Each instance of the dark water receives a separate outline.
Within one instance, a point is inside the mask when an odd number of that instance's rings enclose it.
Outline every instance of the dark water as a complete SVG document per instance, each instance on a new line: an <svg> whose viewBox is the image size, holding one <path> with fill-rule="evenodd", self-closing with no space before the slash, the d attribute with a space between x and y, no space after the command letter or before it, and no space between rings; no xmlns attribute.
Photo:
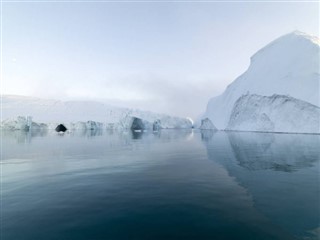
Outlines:
<svg viewBox="0 0 320 240"><path fill-rule="evenodd" d="M111 133L78 132L61 136L53 133L2 132L2 219L1 240L23 240L54 239L58 240L107 239L207 239L319 239L320 225L320 179L319 175L320 149L320 136L312 135L213 132L185 131L168 130L157 133Z"/></svg>

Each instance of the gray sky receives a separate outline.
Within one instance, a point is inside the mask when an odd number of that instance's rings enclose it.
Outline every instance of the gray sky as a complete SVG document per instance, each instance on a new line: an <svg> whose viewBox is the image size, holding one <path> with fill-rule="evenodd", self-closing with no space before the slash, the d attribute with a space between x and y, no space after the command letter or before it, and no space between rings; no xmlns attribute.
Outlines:
<svg viewBox="0 0 320 240"><path fill-rule="evenodd" d="M182 116L196 117L205 110L208 99L221 93L228 84L247 69L252 55L262 47L281 35L298 30L314 35L319 35L319 3L270 3L182 2L178 3L140 2L43 2L33 3L24 1L16 3L8 1L2 4L2 46L3 72L2 93L68 100L73 99L83 99L100 100L119 106L131 107Z"/></svg>

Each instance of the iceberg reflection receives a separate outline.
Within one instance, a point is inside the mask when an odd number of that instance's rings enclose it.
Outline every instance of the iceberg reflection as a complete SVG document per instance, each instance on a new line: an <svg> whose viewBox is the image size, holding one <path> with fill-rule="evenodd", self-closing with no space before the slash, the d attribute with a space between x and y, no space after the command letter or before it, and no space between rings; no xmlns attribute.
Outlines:
<svg viewBox="0 0 320 240"><path fill-rule="evenodd" d="M319 171L320 154L319 150L320 142L320 136L316 135L290 134L251 133L249 132L218 132L210 138L201 137L206 146L209 159L221 164L238 183L245 188L252 197L254 202L255 208L269 219L273 219L277 224L293 233L297 236L302 236L308 232L309 234L320 226L320 193L319 184L320 180Z"/></svg>

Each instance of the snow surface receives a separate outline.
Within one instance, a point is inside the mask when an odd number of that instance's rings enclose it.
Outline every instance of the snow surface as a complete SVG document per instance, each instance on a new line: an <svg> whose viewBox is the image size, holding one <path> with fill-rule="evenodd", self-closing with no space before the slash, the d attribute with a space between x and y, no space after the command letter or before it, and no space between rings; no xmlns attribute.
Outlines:
<svg viewBox="0 0 320 240"><path fill-rule="evenodd" d="M2 118L1 127L9 129L22 129L21 124L25 124L20 116L31 116L34 123L41 123L46 124L47 128L54 129L59 123L63 124L69 129L99 129L103 128L114 129L130 129L134 117L142 119L145 125L145 129L152 129L155 122L157 122L157 128L192 128L192 122L186 118L174 117L163 114L159 114L135 109L120 108L107 105L99 102L81 101L66 101L68 102L29 97L6 95L2 96L2 97Z"/></svg>
<svg viewBox="0 0 320 240"><path fill-rule="evenodd" d="M320 133L320 108L307 102L287 96L281 95L264 96L256 95L249 95L249 94L241 97L237 100L232 111L227 130L250 131L279 132L313 133Z"/></svg>
<svg viewBox="0 0 320 240"><path fill-rule="evenodd" d="M225 129L229 121L232 110L235 103L241 96L249 93L266 96L270 96L274 94L287 95L310 103L319 107L319 82L320 78L319 69L319 39L300 32L293 32L279 38L272 42L252 56L250 65L247 71L229 85L222 95L213 98L209 100L206 111L199 119L209 118L218 129Z"/></svg>

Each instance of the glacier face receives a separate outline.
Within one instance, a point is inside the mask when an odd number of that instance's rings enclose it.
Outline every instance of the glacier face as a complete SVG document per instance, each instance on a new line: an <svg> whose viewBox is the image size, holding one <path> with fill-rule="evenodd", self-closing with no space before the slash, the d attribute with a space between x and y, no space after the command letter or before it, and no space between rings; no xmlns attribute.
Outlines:
<svg viewBox="0 0 320 240"><path fill-rule="evenodd" d="M206 111L201 117L201 119L209 118L218 129L225 129L229 121L232 110L235 103L242 95L251 94L256 94L264 96L270 96L274 94L285 95L289 95L293 97L310 103L319 106L319 82L320 78L319 67L319 40L315 37L309 36L300 32L294 32L283 36L275 40L259 51L251 58L251 62L248 70L229 85L222 95L213 98L209 100ZM261 116L260 121L268 121Z"/></svg>
<svg viewBox="0 0 320 240"><path fill-rule="evenodd" d="M312 133L320 133L320 108L307 102L287 96L281 95L264 96L253 94L247 94L249 95L244 95L237 100L232 111L228 125L226 129L228 130L249 131L280 132Z"/></svg>
<svg viewBox="0 0 320 240"><path fill-rule="evenodd" d="M69 130L84 129L99 129L103 128L112 129L130 129L134 118L138 118L143 120L146 129L153 129L154 122L156 122L156 128L191 128L193 124L190 119L170 116L165 114L160 114L147 111L109 106L109 105L97 102L83 101L59 101L42 99L30 97L14 96L2 96L2 121L0 127L7 129L21 129L21 125L26 124L23 119L18 116L31 116L34 121L38 123L44 123L48 129L54 129L59 124L64 124Z"/></svg>

